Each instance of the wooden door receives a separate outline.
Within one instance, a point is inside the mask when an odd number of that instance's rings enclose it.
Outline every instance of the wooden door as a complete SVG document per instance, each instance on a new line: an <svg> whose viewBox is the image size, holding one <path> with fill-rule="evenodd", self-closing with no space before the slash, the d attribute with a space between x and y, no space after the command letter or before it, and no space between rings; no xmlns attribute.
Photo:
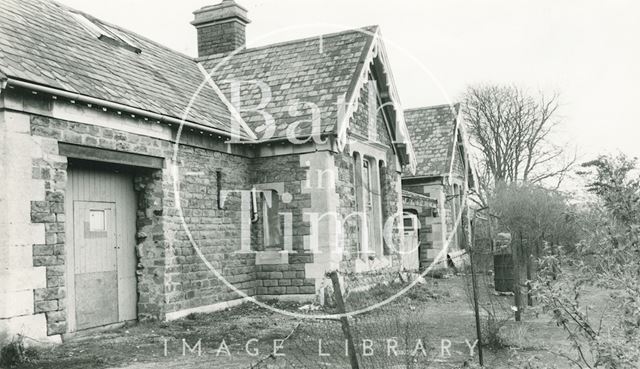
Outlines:
<svg viewBox="0 0 640 369"><path fill-rule="evenodd" d="M110 324L118 321L118 281L115 202L102 202L74 201L74 258L76 323L77 329L81 329Z"/></svg>
<svg viewBox="0 0 640 369"><path fill-rule="evenodd" d="M66 231L67 237L67 266L66 271L69 332L106 325L118 322L136 319L136 278L135 231L136 199L133 187L133 177L126 170L112 167L99 169L101 165L88 166L70 163L68 175L66 203L67 215Z"/></svg>
<svg viewBox="0 0 640 369"><path fill-rule="evenodd" d="M419 267L419 232L420 224L417 215L410 213L405 213L403 218L404 222L404 236L403 249L401 254L403 267L407 270L417 270Z"/></svg>

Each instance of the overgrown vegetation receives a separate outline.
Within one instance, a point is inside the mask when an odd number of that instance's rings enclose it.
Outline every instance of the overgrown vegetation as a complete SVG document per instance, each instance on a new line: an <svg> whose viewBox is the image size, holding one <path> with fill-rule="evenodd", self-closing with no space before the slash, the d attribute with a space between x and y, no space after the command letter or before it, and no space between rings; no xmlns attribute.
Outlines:
<svg viewBox="0 0 640 369"><path fill-rule="evenodd" d="M640 361L640 180L636 160L621 155L617 157L602 157L584 164L582 174L588 181L587 189L594 198L578 202L558 190L559 183L575 168L575 156L567 155L565 147L554 142L554 132L560 123L558 113L558 95L533 94L517 86L487 84L469 87L463 96L463 111L471 144L476 149L480 188L477 201L481 209L476 214L474 235L489 242L474 242L474 258L499 252L512 255L514 272L514 306L496 305L491 291L480 297L480 304L485 313L483 325L485 344L493 348L522 346L508 342L500 332L506 317L514 310L519 321L527 304L531 307L525 320L543 313L549 314L556 325L564 330L570 351L549 349L577 368L638 368ZM513 367L532 368L545 367L530 356L521 356L516 349L512 359ZM510 233L510 243L506 249L496 250L493 241L499 233ZM526 299L520 295L526 290ZM485 280L487 288L493 286Z"/></svg>
<svg viewBox="0 0 640 369"><path fill-rule="evenodd" d="M10 368L20 364L30 363L37 358L37 351L28 347L25 347L24 336L18 335L15 339L4 346L0 350L0 368Z"/></svg>
<svg viewBox="0 0 640 369"><path fill-rule="evenodd" d="M499 350L505 348L506 344L504 339L501 333L501 329L506 325L507 319L502 319L498 316L494 314L488 314L482 325L482 339L484 346L492 350Z"/></svg>
<svg viewBox="0 0 640 369"><path fill-rule="evenodd" d="M524 261L537 263L536 273L529 274L521 287L528 286L533 306L530 314L548 314L552 322L566 333L567 351L548 346L548 350L576 368L637 369L640 358L640 180L636 160L622 155L616 157L605 157L583 164L584 170L580 172L588 181L587 190L595 196L590 201L572 205L565 195L527 183L498 185L491 200L496 228L512 233L515 252L525 254ZM534 357L521 353L527 340L508 340L497 326L496 314L488 310L488 321L483 328L486 345L495 348L505 345L514 348L511 363L517 368L551 368L553 364L537 362ZM517 327L527 324L523 322L512 327L512 334Z"/></svg>
<svg viewBox="0 0 640 369"><path fill-rule="evenodd" d="M583 209L580 222L583 237L574 249L547 250L541 260L541 270L533 287L543 310L551 315L556 324L564 329L576 353L569 358L577 368L637 368L640 357L640 177L635 172L637 162L624 156L614 157L602 157L583 166L592 171L582 173L590 178L589 190L597 196L596 200ZM594 287L609 291L610 304L602 311L593 311L583 303L583 297Z"/></svg>

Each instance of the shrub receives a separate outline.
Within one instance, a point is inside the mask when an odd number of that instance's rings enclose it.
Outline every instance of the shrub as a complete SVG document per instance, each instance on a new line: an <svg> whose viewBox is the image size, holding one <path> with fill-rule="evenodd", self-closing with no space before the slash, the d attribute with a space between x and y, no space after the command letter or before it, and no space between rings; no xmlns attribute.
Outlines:
<svg viewBox="0 0 640 369"><path fill-rule="evenodd" d="M506 320L501 320L497 319L493 314L489 314L486 319L482 324L483 345L488 348L494 351L500 350L506 346L503 338L501 335L501 328L506 324Z"/></svg>
<svg viewBox="0 0 640 369"><path fill-rule="evenodd" d="M594 169L588 189L597 196L597 201L589 206L582 221L584 239L569 253L562 250L546 250L544 257L540 260L540 273L534 284L534 289L543 311L549 314L554 322L565 330L575 352L574 361L578 367L628 369L637 368L640 361L640 308L640 233L640 177L635 175L636 161L621 156L616 158L602 157L583 166ZM609 303L594 314L590 312L582 297L588 293L591 286L611 292Z"/></svg>
<svg viewBox="0 0 640 369"><path fill-rule="evenodd" d="M449 270L448 269L440 268L434 268L427 273L426 276L436 279L442 279L449 274Z"/></svg>
<svg viewBox="0 0 640 369"><path fill-rule="evenodd" d="M24 347L24 337L19 334L16 338L0 349L0 367L5 368L9 368L24 363L32 362L37 356L37 352L33 349Z"/></svg>

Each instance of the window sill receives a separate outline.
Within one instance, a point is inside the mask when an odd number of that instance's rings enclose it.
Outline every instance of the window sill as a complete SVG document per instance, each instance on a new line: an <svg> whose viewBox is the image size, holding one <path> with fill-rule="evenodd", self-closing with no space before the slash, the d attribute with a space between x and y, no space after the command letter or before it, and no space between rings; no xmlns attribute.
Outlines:
<svg viewBox="0 0 640 369"><path fill-rule="evenodd" d="M284 246L280 244L276 245L270 245L264 246L264 250L261 251L282 251L284 250Z"/></svg>
<svg viewBox="0 0 640 369"><path fill-rule="evenodd" d="M256 251L256 256L255 265L265 265L284 264L288 264L290 251L286 250L266 250L264 251Z"/></svg>
<svg viewBox="0 0 640 369"><path fill-rule="evenodd" d="M360 259L364 261L371 261L378 257L374 251L370 251L368 252L359 252L358 256L359 258Z"/></svg>

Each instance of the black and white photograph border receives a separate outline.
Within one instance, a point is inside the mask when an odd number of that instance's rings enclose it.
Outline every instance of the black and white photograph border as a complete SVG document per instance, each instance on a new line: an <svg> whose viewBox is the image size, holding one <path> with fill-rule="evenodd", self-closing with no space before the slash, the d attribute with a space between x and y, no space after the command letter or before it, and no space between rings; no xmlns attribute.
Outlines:
<svg viewBox="0 0 640 369"><path fill-rule="evenodd" d="M0 368L640 368L640 173L632 104L639 96L632 83L639 80L640 47L631 37L639 31L634 1L553 2L461 1L210 0L162 1L0 0Z"/></svg>

